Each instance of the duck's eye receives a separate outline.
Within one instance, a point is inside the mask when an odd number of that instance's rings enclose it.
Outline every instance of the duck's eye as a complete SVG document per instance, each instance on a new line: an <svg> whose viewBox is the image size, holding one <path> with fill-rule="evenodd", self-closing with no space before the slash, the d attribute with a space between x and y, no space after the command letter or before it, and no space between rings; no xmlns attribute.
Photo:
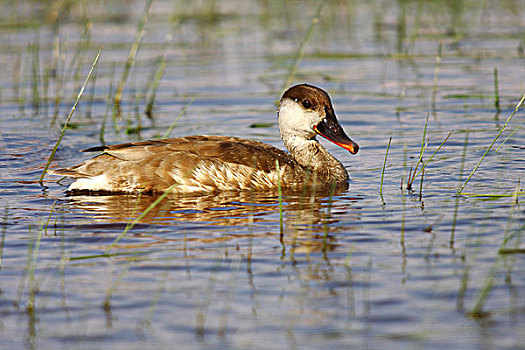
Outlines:
<svg viewBox="0 0 525 350"><path fill-rule="evenodd" d="M312 107L312 102L311 104L310 100L306 99L307 100L303 100L302 103L303 107L307 109L311 109Z"/></svg>

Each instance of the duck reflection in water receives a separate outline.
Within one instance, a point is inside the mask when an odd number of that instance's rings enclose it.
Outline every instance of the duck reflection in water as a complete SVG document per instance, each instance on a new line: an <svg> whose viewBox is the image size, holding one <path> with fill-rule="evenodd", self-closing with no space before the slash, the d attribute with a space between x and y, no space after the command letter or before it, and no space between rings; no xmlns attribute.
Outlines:
<svg viewBox="0 0 525 350"><path fill-rule="evenodd" d="M275 228L279 223L280 209L278 191L266 193L240 191L194 196L170 194L141 217L137 224L158 225L158 233L140 228L133 229L128 235L136 237L147 237L149 241L136 244L152 245L169 242L177 242L183 240L205 242L220 242L246 237L270 237L274 239L279 235ZM345 195L346 189L339 189L333 191L329 190L312 192L284 191L282 199L283 228L280 233L282 244L298 244L298 250L320 250L323 243L325 249L332 250L336 244L334 234L338 220L331 216L327 215L330 210L345 211L345 220L358 220L357 215L348 204L357 200ZM67 196L67 205L79 211L82 217L88 217L88 223L81 223L78 228L98 226L105 232L113 231L122 232L127 224L149 209L159 196L151 195L106 195L102 196ZM162 228L177 227L177 232L166 234ZM187 233L190 237L184 238Z"/></svg>

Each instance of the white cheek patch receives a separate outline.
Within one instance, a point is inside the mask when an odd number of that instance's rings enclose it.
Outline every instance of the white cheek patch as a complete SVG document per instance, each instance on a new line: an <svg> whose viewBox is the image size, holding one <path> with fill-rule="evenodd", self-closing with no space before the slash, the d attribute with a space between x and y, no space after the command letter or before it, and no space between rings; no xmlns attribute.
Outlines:
<svg viewBox="0 0 525 350"><path fill-rule="evenodd" d="M301 104L290 99L283 99L279 108L279 124L282 137L283 136L298 136L306 139L310 139L315 136L315 132L312 127L317 124L322 118L318 111L312 110L305 110Z"/></svg>
<svg viewBox="0 0 525 350"><path fill-rule="evenodd" d="M286 131L290 132L293 130L303 130L304 128L303 124L305 120L304 116L305 110L297 103L289 99L283 100L279 109L279 124L281 128L281 132Z"/></svg>

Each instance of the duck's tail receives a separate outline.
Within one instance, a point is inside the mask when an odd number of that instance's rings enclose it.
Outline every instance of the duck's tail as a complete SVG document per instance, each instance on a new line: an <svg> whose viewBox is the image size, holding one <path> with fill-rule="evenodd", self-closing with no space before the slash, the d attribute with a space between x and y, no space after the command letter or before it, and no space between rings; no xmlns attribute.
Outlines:
<svg viewBox="0 0 525 350"><path fill-rule="evenodd" d="M76 167L73 167L69 168L49 169L48 174L52 175L61 176L65 176L75 178L79 178L84 177L87 175L78 172L75 168Z"/></svg>

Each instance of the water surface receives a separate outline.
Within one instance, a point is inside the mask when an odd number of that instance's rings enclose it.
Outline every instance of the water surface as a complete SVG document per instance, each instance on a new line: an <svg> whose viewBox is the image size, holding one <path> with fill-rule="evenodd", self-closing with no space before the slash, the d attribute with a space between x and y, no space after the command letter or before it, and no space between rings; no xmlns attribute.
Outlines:
<svg viewBox="0 0 525 350"><path fill-rule="evenodd" d="M28 1L3 4L0 44L0 172L2 221L0 247L0 348L167 348L176 344L181 348L400 348L518 348L524 345L525 267L522 237L525 217L520 202L511 196L525 176L523 110L516 113L459 197L455 194L503 126L525 91L524 37L525 13L519 0L490 3L469 1L359 2L326 1L307 37L318 4L299 2L173 2L157 0L152 5L141 44L125 86L120 117L115 115L111 102L145 6L143 2L79 2L66 6ZM67 181L48 176L41 187L37 181L99 47L104 46L100 62L53 160L51 167L72 165L91 156L77 151L94 145L160 137L174 124L170 137L197 134L229 135L259 140L282 148L276 121L276 105L303 41L306 45L292 82L308 82L328 90L342 126L361 147L358 156L320 140L348 169L351 179L350 189L334 193L311 192L283 193L282 221L278 193L227 193L199 196L169 196L127 231L127 226L155 201L155 196L66 196ZM419 173L410 192L406 187L407 176L419 157L428 116L423 162L428 160L451 131L450 137L426 166L422 187ZM153 78L163 56L167 62L156 94L152 120L143 113L153 90ZM389 138L393 137L385 169L382 197L379 192L383 163ZM497 68L499 111L494 102L494 72Z"/></svg>

